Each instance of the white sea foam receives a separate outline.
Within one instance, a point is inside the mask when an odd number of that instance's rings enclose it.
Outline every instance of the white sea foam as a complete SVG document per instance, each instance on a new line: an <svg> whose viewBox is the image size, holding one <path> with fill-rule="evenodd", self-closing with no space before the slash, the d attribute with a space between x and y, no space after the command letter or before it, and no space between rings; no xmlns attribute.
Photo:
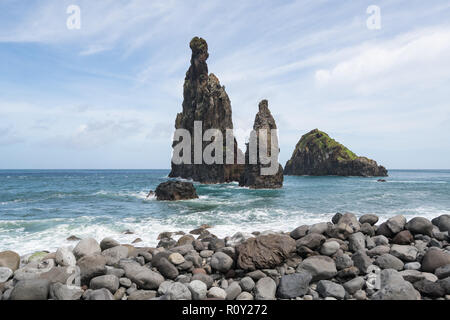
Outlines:
<svg viewBox="0 0 450 320"><path fill-rule="evenodd" d="M41 250L53 251L62 246L73 246L77 243L65 240L71 235L75 235L81 238L92 237L100 241L106 237L112 237L122 243L130 243L137 238L144 240L136 246L156 246L158 242L157 237L162 231L182 231L186 233L202 224L207 223L213 225L210 231L220 237L230 236L239 231L244 232L263 231L268 230L289 232L298 226L330 221L335 212L317 214L300 210L295 211L280 209L252 209L232 212L218 210L214 212L187 212L159 219L152 217L138 217L114 218L109 216L95 217L84 216L70 219L56 218L52 219L28 220L0 221L0 251L7 250L13 250L22 255ZM411 214L404 214L408 220L415 216L421 216L431 219L442 214L450 214L450 210L439 210L429 207L421 207L410 210ZM26 232L27 225L44 223L50 226L42 232ZM403 214L402 210L379 214L380 223L396 214ZM135 234L124 234L124 230L131 230Z"/></svg>

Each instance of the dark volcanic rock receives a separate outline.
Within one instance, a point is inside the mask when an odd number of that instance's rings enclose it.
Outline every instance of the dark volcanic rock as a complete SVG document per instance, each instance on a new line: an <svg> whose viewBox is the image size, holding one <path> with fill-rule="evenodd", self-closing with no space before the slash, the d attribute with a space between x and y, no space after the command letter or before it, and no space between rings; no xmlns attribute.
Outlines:
<svg viewBox="0 0 450 320"><path fill-rule="evenodd" d="M259 104L259 111L256 115L254 123L253 129L256 134L257 147L254 150L257 162L252 164L248 143L245 156L246 162L245 169L239 180L240 186L247 186L254 189L269 188L281 188L283 184L283 168L278 162L278 156L279 150L277 136L274 142L271 138L271 130L276 130L277 128L275 121L268 107L268 100L262 100ZM265 144L267 157L271 159L271 152L272 142L275 151L276 149L276 163L270 164L263 164L260 158L260 151L261 145ZM267 141L260 140L259 134L260 130L266 130L267 137ZM275 169L273 174L263 174L261 169L271 167Z"/></svg>
<svg viewBox="0 0 450 320"><path fill-rule="evenodd" d="M409 230L404 230L400 232L393 238L392 243L402 245L406 245L412 243L414 240L413 236Z"/></svg>
<svg viewBox="0 0 450 320"><path fill-rule="evenodd" d="M450 253L448 253L439 249L435 248L430 248L426 253L423 258L422 263L422 271L434 273L436 269L446 265L450 263Z"/></svg>
<svg viewBox="0 0 450 320"><path fill-rule="evenodd" d="M432 223L440 229L440 231L446 232L444 231L446 231L450 232L450 215L446 214L445 214L433 219L432 218Z"/></svg>
<svg viewBox="0 0 450 320"><path fill-rule="evenodd" d="M378 166L376 161L363 157L359 157L344 146L332 139L324 132L315 129L303 136L297 144L291 158L286 164L283 174L290 175L305 175L320 176L327 175L350 176L387 176L387 170L382 166Z"/></svg>
<svg viewBox="0 0 450 320"><path fill-rule="evenodd" d="M243 155L237 145L236 139L234 139L234 160L233 164L226 164L226 156L224 151L223 164L206 164L202 158L201 164L194 164L194 121L201 121L203 133L209 129L216 129L221 131L223 136L223 147L226 148L226 129L233 129L231 102L224 88L220 83L218 78L213 74L208 74L208 67L206 61L209 57L208 50L208 46L205 40L201 38L195 37L190 41L190 47L192 51L191 64L186 74L183 90L183 111L176 116L175 129L186 129L191 134L191 147L190 164L186 163L176 164L172 162L172 169L168 177L178 177L190 179L204 183L221 183L225 182L238 181L243 170L243 165L237 164L237 154ZM211 142L205 141L202 146L202 152ZM179 143L174 140L173 147Z"/></svg>
<svg viewBox="0 0 450 320"><path fill-rule="evenodd" d="M156 189L156 194L157 200L171 200L169 201L180 200L193 199L198 198L195 188L192 183L188 182L174 181L168 181L160 184Z"/></svg>
<svg viewBox="0 0 450 320"><path fill-rule="evenodd" d="M292 253L296 250L296 243L291 237L279 234L271 234L249 239L238 247L239 254L237 261L238 267L244 270L249 270L273 268L284 262L289 256Z"/></svg>
<svg viewBox="0 0 450 320"><path fill-rule="evenodd" d="M421 217L414 217L406 224L405 228L414 234L422 234L430 236L432 236L433 225L428 219Z"/></svg>
<svg viewBox="0 0 450 320"><path fill-rule="evenodd" d="M422 280L414 282L413 286L418 290L418 291L427 296L434 297L441 297L445 295L445 291L438 282L433 282L429 280L425 279Z"/></svg>
<svg viewBox="0 0 450 320"><path fill-rule="evenodd" d="M309 284L312 279L311 273L306 272L296 273L282 276L277 290L277 296L284 299L289 299L305 295L307 293Z"/></svg>

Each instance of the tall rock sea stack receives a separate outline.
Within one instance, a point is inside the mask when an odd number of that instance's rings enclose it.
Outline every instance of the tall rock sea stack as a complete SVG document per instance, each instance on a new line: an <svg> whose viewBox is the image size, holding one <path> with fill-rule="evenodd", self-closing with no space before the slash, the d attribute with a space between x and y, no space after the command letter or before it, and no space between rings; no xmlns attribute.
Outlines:
<svg viewBox="0 0 450 320"><path fill-rule="evenodd" d="M172 163L172 169L169 175L171 177L180 177L204 183L221 183L225 182L238 181L243 169L243 165L237 165L237 154L243 152L238 149L236 139L234 139L234 163L226 163L225 151L224 156L223 164L206 164L202 157L201 164L194 164L194 121L202 121L202 132L204 132L209 129L215 129L220 130L223 136L223 148L226 149L226 129L233 129L231 102L224 88L220 83L218 78L212 73L208 75L208 67L206 61L209 58L207 42L203 39L195 36L190 43L190 47L192 51L191 64L186 74L184 85L182 111L176 116L175 129L185 129L189 131L191 135L191 164L184 163L178 164ZM202 153L205 148L210 142L203 142L202 149ZM174 147L178 142L174 141Z"/></svg>
<svg viewBox="0 0 450 320"><path fill-rule="evenodd" d="M387 171L383 166L379 166L376 161L363 157L359 157L347 148L330 137L324 132L314 129L303 136L297 144L291 158L285 165L284 174L289 175L305 175L320 176L327 175L350 176L387 176Z"/></svg>
<svg viewBox="0 0 450 320"><path fill-rule="evenodd" d="M273 141L274 147L277 153L273 155L271 153L271 147L272 143L271 132L272 129L276 130L277 128L275 121L268 107L268 100L262 100L259 104L259 111L256 115L254 123L253 129L256 134L256 148L253 149L253 153L256 161L252 164L250 153L250 147L248 143L245 156L246 162L244 172L241 177L239 182L240 186L247 186L254 189L271 188L281 188L283 184L283 167L278 163L278 151L279 153L278 141ZM269 164L263 164L261 160L259 151L261 147L262 143L266 143L267 149L267 155L273 163ZM262 174L261 169L270 167L272 165L275 169L273 174ZM267 141L261 141L259 134L260 130L266 130L267 134ZM277 136L274 137L278 140Z"/></svg>

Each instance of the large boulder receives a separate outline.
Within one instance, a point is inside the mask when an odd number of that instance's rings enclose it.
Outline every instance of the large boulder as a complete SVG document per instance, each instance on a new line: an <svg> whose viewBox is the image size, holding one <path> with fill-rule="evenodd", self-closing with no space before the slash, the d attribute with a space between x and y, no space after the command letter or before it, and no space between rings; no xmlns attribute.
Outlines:
<svg viewBox="0 0 450 320"><path fill-rule="evenodd" d="M310 233L296 241L296 248L304 246L312 250L315 250L321 247L322 244L326 241L326 237L321 234L315 233Z"/></svg>
<svg viewBox="0 0 450 320"><path fill-rule="evenodd" d="M377 215L373 214L363 214L359 219L360 224L368 223L373 226L374 225L378 222L379 218Z"/></svg>
<svg viewBox="0 0 450 320"><path fill-rule="evenodd" d="M47 272L53 268L55 264L54 260L52 259L48 259L48 260L41 262L34 261L25 265L21 268L16 270L14 273L14 279L19 281L22 280L26 280L35 279L39 278L42 274Z"/></svg>
<svg viewBox="0 0 450 320"><path fill-rule="evenodd" d="M50 281L45 279L32 279L30 280L22 280L18 282L14 287L13 291L11 293L10 300L47 300L49 293Z"/></svg>
<svg viewBox="0 0 450 320"><path fill-rule="evenodd" d="M223 273L225 273L229 270L230 270L233 264L233 259L228 255L222 252L215 252L211 258L211 266L213 269Z"/></svg>
<svg viewBox="0 0 450 320"><path fill-rule="evenodd" d="M262 100L259 104L259 110L255 118L253 129L256 134L256 141L257 147L253 151L259 154L255 155L255 163L251 162L252 157L249 144L247 144L247 148L245 156L246 162L244 171L240 178L239 185L249 187L253 189L268 189L281 188L283 184L283 168L278 162L278 157L279 149L277 136L271 137L271 130L276 130L277 128L275 121L268 107L268 100ZM259 152L262 145L267 149L266 155L271 155L269 159L275 158L277 162L266 164L261 160ZM261 140L260 132L262 132L265 131L267 135L266 140ZM263 170L267 170L268 172L264 174ZM271 154L274 150L276 154ZM274 169L269 169L269 167Z"/></svg>
<svg viewBox="0 0 450 320"><path fill-rule="evenodd" d="M192 299L195 300L202 300L206 298L207 291L207 287L205 283L199 280L192 280L188 285L189 290L191 291Z"/></svg>
<svg viewBox="0 0 450 320"><path fill-rule="evenodd" d="M380 290L379 290L371 296L373 300L420 300L421 297L419 292L415 289L411 283L404 280L402 276L395 270L391 269L386 269L381 271L380 276Z"/></svg>
<svg viewBox="0 0 450 320"><path fill-rule="evenodd" d="M76 259L72 251L67 248L62 247L57 250L55 256L55 260L58 265L63 266L75 266L76 264Z"/></svg>
<svg viewBox="0 0 450 320"><path fill-rule="evenodd" d="M7 281L11 278L14 273L10 268L4 267L0 267L0 284L1 284Z"/></svg>
<svg viewBox="0 0 450 320"><path fill-rule="evenodd" d="M301 225L290 232L290 236L294 239L297 240L305 236L307 233L309 229L309 226L307 225Z"/></svg>
<svg viewBox="0 0 450 320"><path fill-rule="evenodd" d="M77 287L70 287L67 285L57 282L53 283L50 287L50 298L56 300L79 300L83 294L83 290L81 288Z"/></svg>
<svg viewBox="0 0 450 320"><path fill-rule="evenodd" d="M361 225L355 215L351 213L344 213L346 214L341 214L335 219L337 220L334 226L328 229L327 232L328 236L337 238L342 239L346 239L350 235L354 233L359 232L361 228Z"/></svg>
<svg viewBox="0 0 450 320"><path fill-rule="evenodd" d="M348 281L343 284L344 289L350 294L352 294L352 295L363 288L366 283L366 282L363 277L357 277Z"/></svg>
<svg viewBox="0 0 450 320"><path fill-rule="evenodd" d="M4 252L0 252L0 267L5 267L11 269L12 271L16 271L19 267L20 263L20 257L16 252L10 251L2 251Z"/></svg>
<svg viewBox="0 0 450 320"><path fill-rule="evenodd" d="M429 297L436 298L443 297L445 294L445 289L438 283L440 282L435 282L425 279L417 281L412 285L422 294Z"/></svg>
<svg viewBox="0 0 450 320"><path fill-rule="evenodd" d="M414 237L413 236L409 230L404 230L394 235L396 236L392 239L392 243L402 245L406 245L410 244L414 241Z"/></svg>
<svg viewBox="0 0 450 320"><path fill-rule="evenodd" d="M125 274L127 278L128 278L135 283L141 288L151 290L157 289L161 283L165 281L164 277L160 274L140 265L136 262L132 261L128 262L121 262L121 267L125 270Z"/></svg>
<svg viewBox="0 0 450 320"><path fill-rule="evenodd" d="M360 250L358 251L352 255L352 259L355 267L357 267L360 273L363 274L367 273L368 268L371 266L372 262L371 258L368 256L364 250Z"/></svg>
<svg viewBox="0 0 450 320"><path fill-rule="evenodd" d="M406 224L405 228L408 230L413 234L422 234L430 236L432 236L433 225L428 219L421 217L414 217Z"/></svg>
<svg viewBox="0 0 450 320"><path fill-rule="evenodd" d="M379 266L382 269L393 269L399 271L401 271L404 267L404 263L398 258L388 253L384 254L383 254L376 259L375 264Z"/></svg>
<svg viewBox="0 0 450 320"><path fill-rule="evenodd" d="M238 267L244 270L252 270L269 268L273 268L284 262L296 249L296 244L294 239L286 235L278 234L271 234L267 235L264 235L249 239L239 246L238 247L238 256L237 263Z"/></svg>
<svg viewBox="0 0 450 320"><path fill-rule="evenodd" d="M437 268L450 264L450 253L444 251L437 248L430 248L426 253L423 258L422 261L422 270L426 272L429 272L434 273Z"/></svg>
<svg viewBox="0 0 450 320"><path fill-rule="evenodd" d="M195 187L191 182L173 181L169 181L162 183L157 187L155 192L156 194L157 200L165 200L172 201L181 200L194 199L198 198Z"/></svg>
<svg viewBox="0 0 450 320"><path fill-rule="evenodd" d="M235 300L237 297L242 291L242 289L239 283L240 282L235 281L228 285L228 286L225 290L227 294L226 299L229 300Z"/></svg>
<svg viewBox="0 0 450 320"><path fill-rule="evenodd" d="M450 277L450 264L446 264L446 265L439 267L435 269L435 275L440 279L441 279L445 278Z"/></svg>
<svg viewBox="0 0 450 320"><path fill-rule="evenodd" d="M108 237L105 237L100 243L101 250L103 251L107 249L115 247L120 245L120 243L112 238Z"/></svg>
<svg viewBox="0 0 450 320"><path fill-rule="evenodd" d="M106 274L106 258L99 254L91 255L85 256L77 261L77 265L80 269L81 283L83 285L88 285L92 278Z"/></svg>
<svg viewBox="0 0 450 320"><path fill-rule="evenodd" d="M116 246L103 250L101 254L103 256L106 258L106 264L112 266L117 265L121 259L124 259L128 257L129 253L129 249L128 247L119 245L120 246Z"/></svg>
<svg viewBox="0 0 450 320"><path fill-rule="evenodd" d="M277 290L277 296L283 299L289 299L302 296L307 293L309 288L309 284L312 279L311 273L307 272L299 272L301 273L296 273L282 276Z"/></svg>
<svg viewBox="0 0 450 320"><path fill-rule="evenodd" d="M91 279L90 283L89 288L94 290L99 289L105 288L112 292L110 293L115 293L119 287L119 279L117 276L113 275L102 275L104 276L99 276Z"/></svg>
<svg viewBox="0 0 450 320"><path fill-rule="evenodd" d="M312 281L325 280L333 278L337 273L336 265L333 259L327 256L323 256L317 255L319 256L313 256L309 257L301 262L297 268L297 272L305 271L310 273L312 277Z"/></svg>
<svg viewBox="0 0 450 320"><path fill-rule="evenodd" d="M366 247L366 240L364 235L362 232L359 232L352 234L348 237L349 243L349 250L353 252L354 252L365 249Z"/></svg>
<svg viewBox="0 0 450 320"><path fill-rule="evenodd" d="M101 249L100 246L96 240L92 238L86 238L81 240L73 250L73 253L77 260L85 256L87 256L101 253Z"/></svg>
<svg viewBox="0 0 450 320"><path fill-rule="evenodd" d="M170 279L174 279L179 275L179 271L178 270L167 258L163 257L158 261L157 266L158 271L166 278Z"/></svg>
<svg viewBox="0 0 450 320"><path fill-rule="evenodd" d="M438 281L439 285L444 289L447 295L449 295L450 293L450 277L448 277L443 279L442 279Z"/></svg>
<svg viewBox="0 0 450 320"><path fill-rule="evenodd" d="M396 257L406 262L413 262L415 261L418 254L418 251L416 247L407 245L401 245L393 244L389 253Z"/></svg>
<svg viewBox="0 0 450 320"><path fill-rule="evenodd" d="M297 144L291 158L285 165L284 174L289 175L304 175L321 176L328 175L351 176L387 176L387 171L384 167L380 166L373 160L363 157L359 157L347 148L333 139L327 134L317 129L315 129L302 136L300 140Z"/></svg>
<svg viewBox="0 0 450 320"><path fill-rule="evenodd" d="M403 230L406 224L406 220L407 221L405 217L401 215L398 215L390 218L386 221L386 225L392 233L392 234L396 234Z"/></svg>
<svg viewBox="0 0 450 320"><path fill-rule="evenodd" d="M185 284L178 282L174 282L167 288L166 295L169 300L190 300L192 299L192 295L190 289Z"/></svg>
<svg viewBox="0 0 450 320"><path fill-rule="evenodd" d="M268 277L264 277L257 281L255 288L255 299L258 300L274 300L276 292L277 286L275 282L272 278Z"/></svg>
<svg viewBox="0 0 450 320"><path fill-rule="evenodd" d="M444 231L442 232L448 231L450 234L450 215L446 214L445 214L431 220L433 221L431 222L441 230L439 231Z"/></svg>
<svg viewBox="0 0 450 320"><path fill-rule="evenodd" d="M77 279L72 276L80 272L79 267L68 266L66 267L54 267L50 269L51 270L39 274L39 278L48 280L52 283L58 283L67 284L67 282L71 277L74 281Z"/></svg>
<svg viewBox="0 0 450 320"><path fill-rule="evenodd" d="M338 299L344 299L345 295L345 290L343 286L341 285L328 280L322 280L318 282L317 286L317 290L320 295L325 298L330 297L332 297Z"/></svg>

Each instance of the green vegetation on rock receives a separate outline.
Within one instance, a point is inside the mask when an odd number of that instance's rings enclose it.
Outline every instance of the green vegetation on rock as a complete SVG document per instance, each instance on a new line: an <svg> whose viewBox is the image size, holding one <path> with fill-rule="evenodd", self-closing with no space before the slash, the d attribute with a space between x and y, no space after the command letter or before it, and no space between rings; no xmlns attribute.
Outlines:
<svg viewBox="0 0 450 320"><path fill-rule="evenodd" d="M327 175L350 176L387 176L387 171L383 166L379 166L375 161L364 157L360 157L338 142L331 138L328 134L317 129L315 129L302 136L295 149L290 160L286 164L284 171L285 175L307 175L322 176Z"/></svg>
<svg viewBox="0 0 450 320"><path fill-rule="evenodd" d="M357 159L357 155L341 144L333 139L326 133L317 129L314 129L308 133L302 136L302 137L298 143L295 150L302 149L310 151L318 150L317 151L329 152L336 155L336 159L340 161L353 160Z"/></svg>

